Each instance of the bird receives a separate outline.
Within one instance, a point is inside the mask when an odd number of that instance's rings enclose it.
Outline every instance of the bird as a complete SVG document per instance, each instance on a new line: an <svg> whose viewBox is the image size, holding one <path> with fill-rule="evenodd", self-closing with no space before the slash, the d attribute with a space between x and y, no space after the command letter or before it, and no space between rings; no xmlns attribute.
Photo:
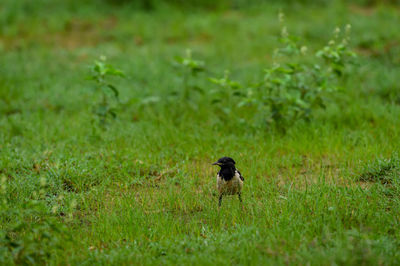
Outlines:
<svg viewBox="0 0 400 266"><path fill-rule="evenodd" d="M217 174L217 189L219 194L219 198L218 205L220 208L222 201L222 197L225 195L236 195L237 193L240 203L242 204L241 192L243 185L244 179L240 172L235 167L236 162L232 158L228 157L223 157L211 165L216 165L221 168Z"/></svg>

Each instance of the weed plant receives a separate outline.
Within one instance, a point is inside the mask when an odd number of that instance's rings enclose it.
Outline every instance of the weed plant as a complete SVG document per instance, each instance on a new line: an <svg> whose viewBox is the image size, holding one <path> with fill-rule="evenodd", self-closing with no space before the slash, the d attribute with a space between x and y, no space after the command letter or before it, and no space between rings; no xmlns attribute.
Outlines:
<svg viewBox="0 0 400 266"><path fill-rule="evenodd" d="M116 86L111 83L110 78L112 76L124 77L123 72L117 69L111 65L106 63L106 59L103 55L99 60L94 62L93 66L91 68L92 75L87 79L95 81L95 89L94 87L95 94L95 98L99 98L97 103L93 107L93 112L97 117L98 122L100 126L104 128L110 118L116 118L117 114L117 105L119 102L119 91ZM114 102L112 102L112 98L115 98ZM113 97L110 97L110 93L111 93Z"/></svg>

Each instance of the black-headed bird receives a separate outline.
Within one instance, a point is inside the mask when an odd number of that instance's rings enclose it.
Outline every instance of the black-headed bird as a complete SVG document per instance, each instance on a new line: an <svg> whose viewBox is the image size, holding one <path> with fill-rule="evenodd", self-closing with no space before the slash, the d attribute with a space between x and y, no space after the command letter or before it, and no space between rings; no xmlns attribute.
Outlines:
<svg viewBox="0 0 400 266"><path fill-rule="evenodd" d="M232 158L228 157L222 157L216 162L212 165L217 165L221 168L217 175L217 187L219 194L219 201L218 206L221 206L222 200L223 195L238 195L239 200L242 204L241 192L243 185L244 179L240 172L235 168L235 162Z"/></svg>

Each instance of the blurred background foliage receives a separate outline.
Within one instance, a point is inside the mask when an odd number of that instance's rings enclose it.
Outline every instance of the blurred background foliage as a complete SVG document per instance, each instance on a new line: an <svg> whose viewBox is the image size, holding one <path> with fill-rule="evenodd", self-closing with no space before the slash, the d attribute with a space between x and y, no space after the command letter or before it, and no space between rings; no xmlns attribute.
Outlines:
<svg viewBox="0 0 400 266"><path fill-rule="evenodd" d="M166 5L171 5L176 7L187 8L225 9L255 7L262 5L314 5L318 6L325 5L329 5L333 3L346 4L354 4L368 7L383 4L395 5L400 4L400 0L326 0L244 0L38 0L34 1L30 0L21 0L17 1L11 0L3 0L0 4L2 7L2 12L12 11L12 9L17 9L22 12L31 12L35 10L44 8L43 5L50 6L61 6L74 9L75 8L80 8L85 5L95 5L98 7L102 5L121 6L129 6L140 9L149 10L157 8Z"/></svg>

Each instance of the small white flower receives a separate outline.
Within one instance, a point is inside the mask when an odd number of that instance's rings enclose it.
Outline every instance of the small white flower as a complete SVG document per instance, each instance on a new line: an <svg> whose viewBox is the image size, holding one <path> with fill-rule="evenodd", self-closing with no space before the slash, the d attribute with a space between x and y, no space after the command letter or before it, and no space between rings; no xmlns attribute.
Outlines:
<svg viewBox="0 0 400 266"><path fill-rule="evenodd" d="M300 49L300 51L304 56L307 52L308 48L306 46L302 46Z"/></svg>

